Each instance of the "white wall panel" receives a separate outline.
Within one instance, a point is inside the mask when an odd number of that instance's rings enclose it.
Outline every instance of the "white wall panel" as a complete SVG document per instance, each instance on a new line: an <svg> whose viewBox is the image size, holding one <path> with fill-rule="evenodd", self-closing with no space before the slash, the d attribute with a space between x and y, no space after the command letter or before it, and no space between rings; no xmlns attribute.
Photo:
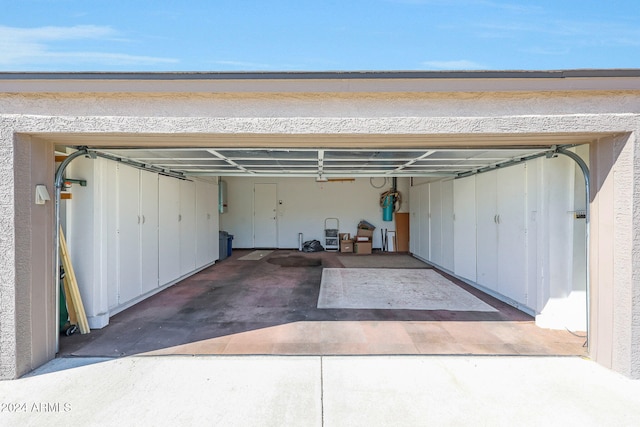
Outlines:
<svg viewBox="0 0 640 427"><path fill-rule="evenodd" d="M537 296L537 310L540 314L536 318L536 322L544 327L558 325L574 330L584 330L586 323L585 267L585 219L575 219L574 211L585 208L584 181L582 173L576 174L577 167L571 159L563 156L542 161L542 186L544 190L540 196L544 210L540 220L544 225L545 233L538 239L540 256L538 269L543 271L542 281L542 290Z"/></svg>

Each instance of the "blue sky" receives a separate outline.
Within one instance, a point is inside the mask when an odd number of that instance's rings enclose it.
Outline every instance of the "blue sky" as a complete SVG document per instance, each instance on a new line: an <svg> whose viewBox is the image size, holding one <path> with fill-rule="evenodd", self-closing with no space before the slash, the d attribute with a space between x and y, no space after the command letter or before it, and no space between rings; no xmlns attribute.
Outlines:
<svg viewBox="0 0 640 427"><path fill-rule="evenodd" d="M298 71L383 70L538 70L585 68L640 68L640 2L633 0L616 1L564 0L525 1L477 0L370 0L293 1L273 0L256 1L228 0L193 1L99 0L0 0L0 71Z"/></svg>

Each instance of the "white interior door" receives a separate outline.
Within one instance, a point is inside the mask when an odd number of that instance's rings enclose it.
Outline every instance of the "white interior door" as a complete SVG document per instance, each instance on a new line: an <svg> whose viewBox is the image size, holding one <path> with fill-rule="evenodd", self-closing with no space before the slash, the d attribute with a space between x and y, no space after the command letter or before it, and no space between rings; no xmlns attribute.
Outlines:
<svg viewBox="0 0 640 427"><path fill-rule="evenodd" d="M271 184L255 183L254 186L254 247L259 248L277 248L277 184Z"/></svg>

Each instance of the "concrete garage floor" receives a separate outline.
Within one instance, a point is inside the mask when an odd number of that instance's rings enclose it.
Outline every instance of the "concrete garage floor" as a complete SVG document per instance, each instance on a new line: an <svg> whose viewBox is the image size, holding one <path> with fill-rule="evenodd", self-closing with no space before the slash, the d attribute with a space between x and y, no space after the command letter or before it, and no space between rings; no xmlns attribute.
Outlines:
<svg viewBox="0 0 640 427"><path fill-rule="evenodd" d="M544 330L535 326L533 318L454 279L458 285L498 310L493 312L344 309L316 309L323 267L342 268L340 258L346 256L355 257L346 261L364 266L408 266L415 268L417 260L403 254L348 255L329 252L307 254L296 251L275 251L257 261L239 260L253 251L234 250L231 257L112 317L109 325L101 330L92 330L90 334L61 337L59 356L104 357L118 357L131 355L204 354L242 355L246 354L275 355L413 355L420 354L443 355L585 355L584 338L565 331Z"/></svg>

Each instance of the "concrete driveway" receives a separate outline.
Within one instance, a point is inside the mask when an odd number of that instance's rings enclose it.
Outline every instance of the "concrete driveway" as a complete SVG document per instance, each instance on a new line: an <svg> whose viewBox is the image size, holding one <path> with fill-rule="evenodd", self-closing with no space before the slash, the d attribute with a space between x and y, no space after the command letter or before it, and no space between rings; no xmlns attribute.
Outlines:
<svg viewBox="0 0 640 427"><path fill-rule="evenodd" d="M198 425L217 426L457 426L461 425L512 426L637 426L640 422L640 381L630 380L581 357L469 356L134 356L116 359L84 358L62 358L54 360L25 377L17 380L0 382L0 426L46 426L59 425L82 426Z"/></svg>

